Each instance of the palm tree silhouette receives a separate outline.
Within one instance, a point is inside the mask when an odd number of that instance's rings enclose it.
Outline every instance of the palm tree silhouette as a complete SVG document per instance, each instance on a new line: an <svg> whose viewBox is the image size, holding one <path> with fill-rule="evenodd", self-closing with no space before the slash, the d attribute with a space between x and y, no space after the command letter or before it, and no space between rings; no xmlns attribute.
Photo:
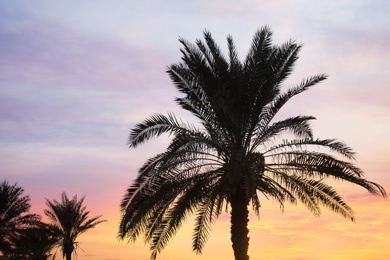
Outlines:
<svg viewBox="0 0 390 260"><path fill-rule="evenodd" d="M0 250L3 254L7 255L14 247L12 241L20 237L26 227L35 223L40 219L39 215L33 214L28 214L30 207L30 197L27 195L23 195L24 189L16 184L10 185L8 181L4 180L4 181L0 183Z"/></svg>
<svg viewBox="0 0 390 260"><path fill-rule="evenodd" d="M141 168L135 181L127 190L121 203L122 215L119 230L119 238L134 241L143 233L150 246L152 260L162 250L189 214L195 214L196 218L193 236L193 250L201 254L213 222L226 210L231 214L231 241L236 260L247 260L249 241L248 218L250 205L259 217L260 194L276 200L282 207L287 202L295 203L300 200L314 215L320 215L323 206L353 221L354 217L352 210L334 188L325 183L326 178L346 181L361 186L371 193L386 196L385 190L379 185L365 179L362 170L349 161L355 158L352 149L335 139L314 139L309 122L315 118L311 116L294 116L276 122L275 116L290 99L326 79L327 75L316 75L305 79L295 87L282 91L282 83L290 74L302 46L291 40L279 46L272 44L272 33L269 27L263 27L255 33L250 50L244 61L240 62L232 37L227 38L228 54L226 59L209 32L204 31L204 41L198 39L194 44L181 39L182 62L170 66L167 71L175 86L183 96L176 98L176 103L200 120L198 125L184 122L173 115L155 114L132 128L129 137L129 146L134 148L152 138L167 132L172 138L167 150L147 160ZM282 139L287 132L292 139Z"/></svg>
<svg viewBox="0 0 390 260"><path fill-rule="evenodd" d="M44 213L48 217L57 231L57 233L60 238L58 244L62 251L63 255L67 260L71 260L72 253L76 251L78 243L76 240L79 235L94 227L98 224L103 222L106 220L97 220L102 216L97 216L89 219L89 211L86 211L86 206L83 206L85 196L78 200L76 194L70 201L65 193L62 193L62 199L59 203L56 199L52 202L46 199L46 205L50 208L43 211Z"/></svg>
<svg viewBox="0 0 390 260"><path fill-rule="evenodd" d="M52 256L53 260L55 256L51 252L56 246L59 240L58 233L52 226L42 222L38 222L33 225L31 225L24 229L18 237L12 237L11 241L14 246L11 252L11 259L19 259L40 260L47 259Z"/></svg>

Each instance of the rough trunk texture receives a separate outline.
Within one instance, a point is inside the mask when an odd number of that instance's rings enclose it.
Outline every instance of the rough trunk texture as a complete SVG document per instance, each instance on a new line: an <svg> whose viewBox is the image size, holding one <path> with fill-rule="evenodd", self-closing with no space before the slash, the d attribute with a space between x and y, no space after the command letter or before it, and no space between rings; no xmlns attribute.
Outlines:
<svg viewBox="0 0 390 260"><path fill-rule="evenodd" d="M249 242L249 238L248 236L249 232L248 227L249 216L248 203L243 194L237 193L231 200L231 238L233 250L234 252L235 260L249 260L248 252Z"/></svg>

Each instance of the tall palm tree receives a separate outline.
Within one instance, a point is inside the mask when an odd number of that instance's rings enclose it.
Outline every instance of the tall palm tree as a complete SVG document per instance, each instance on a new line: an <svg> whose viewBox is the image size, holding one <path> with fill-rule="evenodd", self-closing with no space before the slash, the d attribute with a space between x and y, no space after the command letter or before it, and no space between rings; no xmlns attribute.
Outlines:
<svg viewBox="0 0 390 260"><path fill-rule="evenodd" d="M44 213L49 218L56 229L59 236L59 245L66 260L71 260L72 253L76 251L78 243L76 240L79 235L94 227L98 224L103 222L106 220L99 220L100 216L89 218L89 211L86 211L86 206L83 206L85 196L78 200L76 194L70 201L65 192L62 195L62 199L59 203L56 199L52 202L46 199L46 205L50 208L43 211Z"/></svg>
<svg viewBox="0 0 390 260"><path fill-rule="evenodd" d="M292 41L279 45L272 45L272 33L269 27L263 27L255 33L249 53L242 63L239 59L232 37L227 37L228 55L224 56L209 32L204 31L204 41L198 40L193 44L181 39L182 62L170 66L167 71L177 89L183 96L175 99L178 104L197 118L200 124L186 123L172 115L155 114L132 128L129 137L129 146L134 148L152 138L167 132L172 138L167 150L147 160L141 168L135 181L127 190L121 203L122 215L119 230L119 238L133 241L143 234L150 245L152 260L162 250L189 214L195 214L196 218L193 236L193 250L201 254L212 224L225 209L231 216L231 241L236 260L248 260L249 235L248 224L249 205L259 216L260 195L274 199L282 206L287 202L302 202L314 215L320 215L322 205L354 222L354 215L352 210L334 188L325 183L326 178L347 181L362 187L371 193L386 196L385 190L379 185L365 179L362 170L349 161L355 158L352 149L335 139L314 139L309 122L315 118L311 116L295 116L278 121L274 118L287 101L328 77L322 74L305 79L294 87L282 92L282 83L291 73L301 46ZM287 132L290 139L282 139Z"/></svg>
<svg viewBox="0 0 390 260"><path fill-rule="evenodd" d="M14 247L11 240L19 237L24 229L30 225L32 225L37 222L40 218L37 214L29 214L28 212L30 208L30 197L27 195L23 195L24 189L16 184L10 185L8 181L4 180L4 181L0 183L0 251L4 254L6 254Z"/></svg>

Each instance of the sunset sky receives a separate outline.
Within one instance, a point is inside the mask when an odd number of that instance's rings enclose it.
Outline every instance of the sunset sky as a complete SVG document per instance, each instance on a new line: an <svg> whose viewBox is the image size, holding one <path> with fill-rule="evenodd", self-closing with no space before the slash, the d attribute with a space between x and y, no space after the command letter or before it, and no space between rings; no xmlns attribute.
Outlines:
<svg viewBox="0 0 390 260"><path fill-rule="evenodd" d="M164 137L134 149L128 149L127 138L130 128L153 113L173 112L182 115L174 100L177 94L165 71L167 66L180 61L179 36L191 41L202 37L204 29L210 30L222 49L226 51L226 35L232 35L241 57L245 57L254 34L261 26L270 25L274 33L274 43L280 44L292 38L304 45L293 74L286 83L286 87L293 86L305 77L322 73L329 74L329 79L293 99L280 116L313 115L318 119L312 124L317 138L336 138L353 147L357 154L357 163L364 171L368 179L379 183L390 193L390 0L301 1L203 0L130 1L108 0L80 1L0 0L0 181L5 180L22 186L31 199L31 211L42 215L45 207L45 198L58 200L63 190L69 195L86 196L85 203L93 216L102 215L107 221L81 236L77 260L136 260L149 259L150 253L142 238L134 244L117 240L117 229L120 216L119 207L123 193L137 175L137 170L146 159L163 150L169 141ZM250 222L250 260L288 259L303 260L347 259L362 260L390 260L390 200L370 195L362 188L344 183L333 184L355 211L357 222L353 223L325 209L321 217L314 217L301 205L287 205L282 213L274 201L263 201L260 220L253 216ZM214 227L203 254L197 256L191 249L192 218L188 220L158 258L162 260L196 260L233 259L229 229L229 215L222 215Z"/></svg>

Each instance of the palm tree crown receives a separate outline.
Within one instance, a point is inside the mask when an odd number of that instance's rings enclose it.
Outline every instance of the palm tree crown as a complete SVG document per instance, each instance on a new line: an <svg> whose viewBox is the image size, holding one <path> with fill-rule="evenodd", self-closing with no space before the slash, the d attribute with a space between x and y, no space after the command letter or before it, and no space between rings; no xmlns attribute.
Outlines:
<svg viewBox="0 0 390 260"><path fill-rule="evenodd" d="M336 191L324 182L327 177L346 181L361 186L371 193L386 196L385 191L381 186L365 179L362 170L349 161L355 158L352 149L335 139L314 139L309 122L316 118L301 115L276 121L275 116L290 99L327 78L322 74L310 77L286 91L282 91L282 83L291 73L301 46L292 41L279 45L272 45L272 33L269 27L262 27L254 36L250 50L243 62L239 60L232 37L227 37L228 55L224 56L209 32L204 31L204 41L198 40L193 44L181 39L182 62L170 66L167 71L177 89L183 96L175 99L178 104L197 118L200 125L190 124L176 118L174 114L155 114L132 128L129 137L130 147L135 147L154 137L167 133L173 136L167 150L147 160L140 169L137 178L124 195L121 205L122 217L119 229L119 237L134 241L142 232L150 245L153 259L161 251L189 214L196 214L196 220L193 236L193 249L200 254L207 239L212 224L225 209L231 213L231 238L235 259L248 260L248 223L249 205L259 215L260 195L274 199L282 206L287 202L295 203L300 200L314 215L321 215L321 205L353 221L353 211ZM285 133L292 135L292 139L282 139Z"/></svg>
<svg viewBox="0 0 390 260"><path fill-rule="evenodd" d="M0 183L0 250L3 254L7 254L14 247L12 241L20 237L24 229L30 225L32 225L37 222L41 218L35 214L27 214L30 208L30 197L27 195L23 195L24 189L16 184L10 185L8 181L4 180L4 181Z"/></svg>
<svg viewBox="0 0 390 260"><path fill-rule="evenodd" d="M49 208L49 209L44 210L45 215L49 217L59 236L59 246L67 260L70 260L72 253L76 251L78 242L76 240L79 235L94 227L98 224L103 222L106 220L97 220L102 216L97 216L89 219L89 211L86 211L86 206L83 206L85 196L78 200L76 194L70 201L66 194L67 193L62 193L62 199L59 203L56 199L52 202L46 199L46 204Z"/></svg>
<svg viewBox="0 0 390 260"><path fill-rule="evenodd" d="M11 256L10 259L19 259L40 260L49 259L50 256L53 260L55 258L55 254L51 254L51 252L56 246L59 240L58 233L51 225L46 224L42 222L38 222L33 225L27 227L21 232L20 236L16 237L12 237L12 243L14 246L10 253Z"/></svg>

